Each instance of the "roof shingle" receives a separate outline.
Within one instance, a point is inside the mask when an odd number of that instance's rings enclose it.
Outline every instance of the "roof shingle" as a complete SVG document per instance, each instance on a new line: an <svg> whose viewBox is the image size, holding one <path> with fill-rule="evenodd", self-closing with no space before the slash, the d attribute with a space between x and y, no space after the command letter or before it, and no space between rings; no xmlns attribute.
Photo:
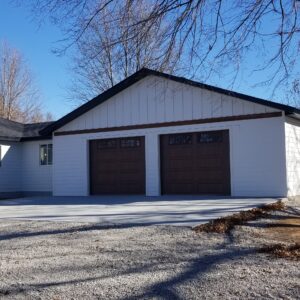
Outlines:
<svg viewBox="0 0 300 300"><path fill-rule="evenodd" d="M19 141L34 140L50 138L52 136L40 134L40 131L46 127L52 124L54 122L45 122L29 124L24 124L17 122L5 119L0 117L0 140L9 141Z"/></svg>

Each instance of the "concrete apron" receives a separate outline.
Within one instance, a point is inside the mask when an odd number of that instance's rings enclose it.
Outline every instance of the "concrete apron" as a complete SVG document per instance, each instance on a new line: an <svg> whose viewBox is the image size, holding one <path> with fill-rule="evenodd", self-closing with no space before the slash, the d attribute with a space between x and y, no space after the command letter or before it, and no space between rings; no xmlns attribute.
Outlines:
<svg viewBox="0 0 300 300"><path fill-rule="evenodd" d="M57 221L80 222L93 222L105 226L110 226L119 225L124 226L147 225L169 225L194 226L201 223L204 223L216 218L232 214L239 211L249 209L262 204L276 202L277 198L237 198L215 197L185 196L168 196L156 197L134 196L95 196L91 197L28 197L16 199L0 201L0 220L11 219L22 220Z"/></svg>

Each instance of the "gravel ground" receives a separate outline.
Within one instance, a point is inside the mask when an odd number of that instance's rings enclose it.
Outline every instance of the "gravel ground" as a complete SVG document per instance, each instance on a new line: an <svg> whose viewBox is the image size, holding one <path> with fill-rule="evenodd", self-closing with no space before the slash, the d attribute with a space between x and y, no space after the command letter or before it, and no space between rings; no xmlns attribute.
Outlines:
<svg viewBox="0 0 300 300"><path fill-rule="evenodd" d="M256 252L256 248L271 241L260 235L263 221L252 222L249 226L237 227L230 236L215 234L197 234L187 227L157 226L118 228L104 228L91 223L47 222L37 221L6 221L0 221L0 298L11 299L174 299L299 299L300 291L300 273L299 262L283 259L276 259L268 255ZM293 209L298 205L293 204Z"/></svg>

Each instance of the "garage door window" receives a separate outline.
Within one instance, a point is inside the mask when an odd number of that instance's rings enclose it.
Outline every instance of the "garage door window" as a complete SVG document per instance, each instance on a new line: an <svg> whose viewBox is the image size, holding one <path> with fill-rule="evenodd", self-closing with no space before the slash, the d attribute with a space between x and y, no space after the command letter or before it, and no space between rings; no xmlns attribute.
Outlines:
<svg viewBox="0 0 300 300"><path fill-rule="evenodd" d="M105 140L101 140L97 141L97 148L100 149L112 149L117 147L117 143L116 139L103 139Z"/></svg>
<svg viewBox="0 0 300 300"><path fill-rule="evenodd" d="M170 135L169 138L169 145L177 145L192 144L192 134L177 134L175 135Z"/></svg>
<svg viewBox="0 0 300 300"><path fill-rule="evenodd" d="M221 143L222 141L222 133L218 132L201 132L203 133L199 133L197 139L198 143Z"/></svg>
<svg viewBox="0 0 300 300"><path fill-rule="evenodd" d="M133 148L140 147L141 143L140 138L127 138L125 139L121 139L121 145L120 143L121 148Z"/></svg>

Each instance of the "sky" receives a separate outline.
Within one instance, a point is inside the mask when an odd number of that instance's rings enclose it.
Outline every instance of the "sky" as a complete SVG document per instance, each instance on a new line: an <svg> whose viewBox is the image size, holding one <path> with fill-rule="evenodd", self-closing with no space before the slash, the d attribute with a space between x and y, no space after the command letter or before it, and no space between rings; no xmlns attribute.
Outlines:
<svg viewBox="0 0 300 300"><path fill-rule="evenodd" d="M32 21L28 10L23 7L17 7L8 0L1 0L0 5L0 41L5 40L10 46L19 50L24 57L26 62L33 74L36 84L40 91L43 110L51 112L56 119L71 111L74 107L66 98L67 95L66 88L71 80L71 75L68 69L69 61L68 57L58 57L50 51L57 45L57 41L62 38L58 29L51 25L46 23L39 27L36 23Z"/></svg>
<svg viewBox="0 0 300 300"><path fill-rule="evenodd" d="M72 79L72 75L68 68L72 62L68 56L57 57L51 50L58 46L58 41L63 38L59 29L53 25L46 22L41 26L34 22L28 10L25 5L16 6L9 0L0 0L0 41L5 40L11 47L16 48L22 53L28 65L32 71L38 87L41 93L42 108L46 112L50 111L56 120L74 109L74 104L67 98L67 88L70 84ZM254 84L263 79L266 74L253 74L252 78L247 71L248 66L251 66L251 61L258 59L257 54L250 57L246 65L243 65L241 74L238 78L237 83L234 87L236 91L266 99L270 99L272 87L254 87ZM207 84L214 84L224 88L230 88L225 78L210 78ZM284 101L284 91L279 91L272 100L275 101Z"/></svg>

